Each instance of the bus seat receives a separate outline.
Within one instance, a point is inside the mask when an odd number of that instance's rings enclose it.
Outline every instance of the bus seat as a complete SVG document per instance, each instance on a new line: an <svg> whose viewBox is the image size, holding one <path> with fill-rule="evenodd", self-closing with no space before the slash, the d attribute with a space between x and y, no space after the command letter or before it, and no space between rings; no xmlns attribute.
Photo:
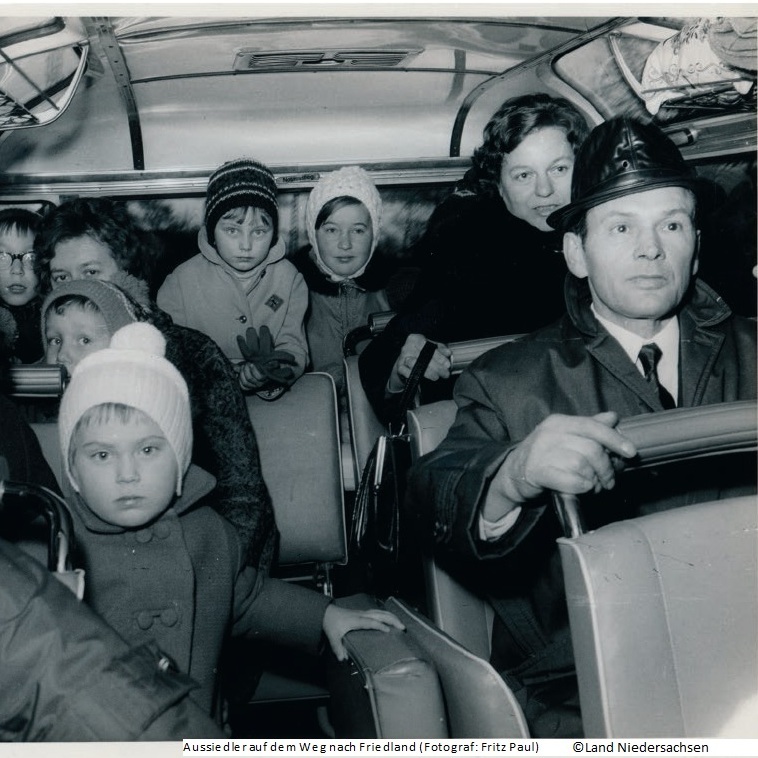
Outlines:
<svg viewBox="0 0 758 758"><path fill-rule="evenodd" d="M330 565L346 563L347 547L340 452L338 407L334 382L328 373L306 373L275 401L266 401L253 395L246 398L250 419L258 441L263 477L270 493L281 538L278 561L280 567L313 563L322 567L327 585L323 591L332 594L327 572Z"/></svg>
<svg viewBox="0 0 758 758"><path fill-rule="evenodd" d="M758 737L758 622L757 509L754 495L683 507L614 524L573 538L559 538L578 676L585 736L595 738L624 737Z"/></svg>
<svg viewBox="0 0 758 758"><path fill-rule="evenodd" d="M411 639L432 662L440 679L447 713L448 736L452 738L483 737L506 737L527 738L529 734L524 715L512 692L500 675L485 659L472 653L402 601L392 598L385 603L385 608L393 612L402 620Z"/></svg>
<svg viewBox="0 0 758 758"><path fill-rule="evenodd" d="M330 712L337 736L343 738L374 736L384 738L405 738L528 737L528 729L520 707L504 681L487 661L471 653L402 600L391 597L384 602L385 609L394 613L406 626L404 633L394 631L389 633L361 630L350 632L344 639L351 661L349 669L334 669ZM356 722L356 707L366 712Z"/></svg>
<svg viewBox="0 0 758 758"><path fill-rule="evenodd" d="M344 739L377 737L405 739L422 738L443 738L449 736L443 695L439 679L433 663L413 641L409 634L393 630L388 633L366 630L349 632L343 640L349 655L349 664L336 664L329 667L329 716L336 737ZM364 596L337 599L336 604L357 609L379 605L375 599L367 606ZM396 610L387 605L388 610Z"/></svg>
<svg viewBox="0 0 758 758"><path fill-rule="evenodd" d="M278 561L273 574L295 581L303 581L329 595L333 594L331 571L333 565L347 563L347 539L345 523L338 408L335 385L329 373L305 373L288 391L272 402L263 400L254 395L246 398L250 418L258 443L263 477L271 496L280 537ZM329 694L317 662L308 656L267 646L266 668L251 700L255 704L307 699L326 700Z"/></svg>
<svg viewBox="0 0 758 758"><path fill-rule="evenodd" d="M427 606L432 620L442 630L473 653L489 660L491 645L491 636L494 613L489 603L454 577L431 555L425 553L424 562ZM453 400L444 400L414 408L408 412L408 428L410 436L412 453L414 460L435 449L445 437L455 418L456 406Z"/></svg>

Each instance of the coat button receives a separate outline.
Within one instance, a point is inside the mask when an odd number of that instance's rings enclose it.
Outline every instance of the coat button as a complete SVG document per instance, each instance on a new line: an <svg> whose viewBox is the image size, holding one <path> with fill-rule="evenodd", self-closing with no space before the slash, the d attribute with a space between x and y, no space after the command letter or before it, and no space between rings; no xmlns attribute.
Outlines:
<svg viewBox="0 0 758 758"><path fill-rule="evenodd" d="M238 321L243 324L247 323L247 317L244 315L242 315L238 317Z"/></svg>
<svg viewBox="0 0 758 758"><path fill-rule="evenodd" d="M135 537L136 541L142 544L149 543L152 539L152 529L148 528L135 532Z"/></svg>
<svg viewBox="0 0 758 758"><path fill-rule="evenodd" d="M136 620L139 627L144 631L145 631L151 628L153 623L153 614L149 611L142 611L137 614Z"/></svg>
<svg viewBox="0 0 758 758"><path fill-rule="evenodd" d="M171 532L171 528L169 524L164 522L158 522L151 528L156 538L161 539L165 539L169 536Z"/></svg>
<svg viewBox="0 0 758 758"><path fill-rule="evenodd" d="M177 623L178 619L178 615L175 609L171 608L167 608L160 612L160 619L164 626L168 627L172 627Z"/></svg>

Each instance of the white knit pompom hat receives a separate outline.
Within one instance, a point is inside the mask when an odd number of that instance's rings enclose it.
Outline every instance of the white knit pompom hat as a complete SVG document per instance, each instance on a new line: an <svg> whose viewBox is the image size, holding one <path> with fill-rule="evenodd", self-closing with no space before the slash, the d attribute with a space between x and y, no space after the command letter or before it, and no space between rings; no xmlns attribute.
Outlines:
<svg viewBox="0 0 758 758"><path fill-rule="evenodd" d="M324 175L313 188L308 199L306 209L306 227L310 243L315 254L318 267L334 282L358 277L363 273L371 258L379 240L382 211L382 202L380 194L367 172L359 166L348 166ZM368 210L372 225L373 239L369 257L363 267L349 277L338 276L328 268L321 258L316 238L316 220L323 206L332 199L343 196L352 197L360 201Z"/></svg>
<svg viewBox="0 0 758 758"><path fill-rule="evenodd" d="M113 334L109 347L86 356L74 368L70 382L62 397L58 421L60 446L66 473L76 492L78 487L72 476L69 461L69 451L71 438L77 423L87 410L102 404L115 403L135 408L145 413L160 427L175 454L178 463L177 494L181 494L182 482L190 463L193 440L189 396L186 383L176 368L164 357L166 342L160 331L148 323L139 322L126 325Z"/></svg>

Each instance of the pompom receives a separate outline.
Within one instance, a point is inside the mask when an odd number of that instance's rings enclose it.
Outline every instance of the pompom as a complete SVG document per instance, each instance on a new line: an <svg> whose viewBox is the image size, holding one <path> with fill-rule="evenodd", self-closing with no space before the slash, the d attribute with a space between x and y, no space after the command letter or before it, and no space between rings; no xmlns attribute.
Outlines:
<svg viewBox="0 0 758 758"><path fill-rule="evenodd" d="M163 357L165 354L166 340L160 331L150 324L143 322L136 322L127 325L116 331L111 338L110 347L114 349L125 350L135 350Z"/></svg>

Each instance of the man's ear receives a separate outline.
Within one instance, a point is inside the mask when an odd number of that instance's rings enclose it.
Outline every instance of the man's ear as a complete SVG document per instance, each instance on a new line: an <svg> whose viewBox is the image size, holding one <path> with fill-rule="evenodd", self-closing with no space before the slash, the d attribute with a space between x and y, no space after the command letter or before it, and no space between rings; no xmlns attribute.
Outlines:
<svg viewBox="0 0 758 758"><path fill-rule="evenodd" d="M569 271L578 278L586 278L588 274L585 261L583 244L581 238L578 234L571 232L565 232L563 239L563 252Z"/></svg>
<svg viewBox="0 0 758 758"><path fill-rule="evenodd" d="M696 237L695 248L693 256L692 273L693 278L697 273L699 269L699 258L700 246L701 234L700 230L696 230Z"/></svg>

